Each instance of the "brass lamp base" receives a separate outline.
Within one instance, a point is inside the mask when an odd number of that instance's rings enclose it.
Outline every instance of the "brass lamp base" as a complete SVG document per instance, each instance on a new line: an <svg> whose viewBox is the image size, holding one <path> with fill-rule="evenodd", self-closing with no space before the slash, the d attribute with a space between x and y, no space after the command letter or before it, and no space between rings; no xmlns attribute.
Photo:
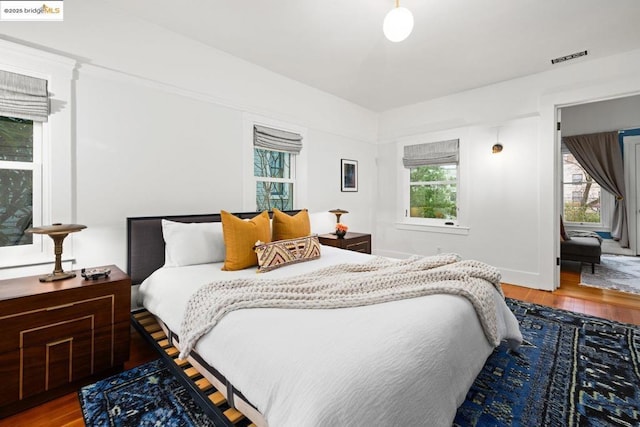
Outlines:
<svg viewBox="0 0 640 427"><path fill-rule="evenodd" d="M39 277L39 281L42 282L51 282L76 277L76 273L72 272L65 272L55 273L55 272L50 274Z"/></svg>
<svg viewBox="0 0 640 427"><path fill-rule="evenodd" d="M63 241L69 233L76 232L86 228L86 226L77 224L65 224L55 223L50 226L34 227L25 231L28 233L47 234L54 240L55 264L54 271L50 274L39 277L39 282L51 282L75 277L77 275L72 272L64 272L62 268L62 253Z"/></svg>

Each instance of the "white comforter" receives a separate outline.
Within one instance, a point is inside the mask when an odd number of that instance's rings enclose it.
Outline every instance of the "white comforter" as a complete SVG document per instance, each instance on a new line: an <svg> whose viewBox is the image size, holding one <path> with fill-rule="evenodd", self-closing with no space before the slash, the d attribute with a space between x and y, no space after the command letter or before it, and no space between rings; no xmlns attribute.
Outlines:
<svg viewBox="0 0 640 427"><path fill-rule="evenodd" d="M216 367L264 416L271 427L290 426L450 426L458 407L464 400L466 393L492 351L470 302L463 297L448 295L434 295L354 308L319 310L285 309L250 309L233 312L224 317L216 327L199 341L195 349L210 365ZM176 268L161 268L142 284L140 290L143 305L164 321L171 330L179 332L184 310L191 295L201 286L218 279L256 276L255 269L232 272L220 271L221 264L207 264ZM281 268L264 274L270 278L294 276L336 263L366 261L370 256L323 246L321 259ZM496 291L499 336L515 345L522 340L517 321Z"/></svg>

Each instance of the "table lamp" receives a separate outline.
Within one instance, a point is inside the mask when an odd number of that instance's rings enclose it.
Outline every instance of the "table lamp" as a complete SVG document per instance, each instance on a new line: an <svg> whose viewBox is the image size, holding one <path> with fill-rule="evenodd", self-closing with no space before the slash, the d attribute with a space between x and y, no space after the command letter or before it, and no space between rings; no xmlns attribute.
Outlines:
<svg viewBox="0 0 640 427"><path fill-rule="evenodd" d="M71 278L77 275L73 272L64 272L62 268L61 256L62 254L62 244L65 237L70 233L79 231L86 228L86 225L72 224L67 224L55 223L49 226L34 227L26 230L27 233L40 234L45 234L50 236L54 240L55 262L54 271L50 274L39 277L39 282L49 282Z"/></svg>
<svg viewBox="0 0 640 427"><path fill-rule="evenodd" d="M349 213L348 211L340 209L333 209L328 212L335 214L336 216L336 223L339 223L341 215L344 214Z"/></svg>

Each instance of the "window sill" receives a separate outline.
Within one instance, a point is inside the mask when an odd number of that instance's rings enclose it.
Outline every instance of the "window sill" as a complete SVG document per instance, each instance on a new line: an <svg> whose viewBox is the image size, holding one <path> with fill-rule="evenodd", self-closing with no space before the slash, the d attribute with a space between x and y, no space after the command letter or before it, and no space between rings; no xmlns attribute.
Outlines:
<svg viewBox="0 0 640 427"><path fill-rule="evenodd" d="M23 257L20 261L16 262L4 263L0 263L0 270L6 270L40 266L43 265L55 265L55 257L56 256L52 255L45 256ZM62 263L74 262L76 258L72 255L66 256L63 255L61 259Z"/></svg>
<svg viewBox="0 0 640 427"><path fill-rule="evenodd" d="M45 261L44 259L40 260L33 259L20 261L10 265L4 265L0 266L0 280L11 279L19 277L27 277L47 274L51 273L54 268L55 261L52 258ZM62 262L62 267L64 271L69 271L73 269L73 264L76 260L72 257L63 257Z"/></svg>
<svg viewBox="0 0 640 427"><path fill-rule="evenodd" d="M565 228L570 229L590 230L595 231L607 231L607 228L602 225L603 224L597 223L589 223L569 222L564 222L564 224Z"/></svg>
<svg viewBox="0 0 640 427"><path fill-rule="evenodd" d="M435 233L451 234L460 235L468 235L470 230L469 227L465 227L457 225L447 225L425 224L421 224L400 222L395 223L395 228L401 230L415 231Z"/></svg>

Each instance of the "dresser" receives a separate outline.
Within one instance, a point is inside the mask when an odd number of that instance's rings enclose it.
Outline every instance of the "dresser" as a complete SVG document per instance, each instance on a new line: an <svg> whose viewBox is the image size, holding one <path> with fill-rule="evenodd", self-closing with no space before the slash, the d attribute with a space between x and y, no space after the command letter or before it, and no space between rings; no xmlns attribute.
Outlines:
<svg viewBox="0 0 640 427"><path fill-rule="evenodd" d="M131 282L129 277L114 265L106 267L111 270L109 277L85 281L78 270L76 277L53 282L40 282L37 276L4 280L0 281L0 375L2 382L0 389L0 418L4 417L76 389L80 386L122 369L123 363L129 359Z"/></svg>
<svg viewBox="0 0 640 427"><path fill-rule="evenodd" d="M321 244L335 247L348 250L370 254L371 254L371 234L351 232L347 232L343 238L339 238L334 234L323 234L318 236L319 241Z"/></svg>

